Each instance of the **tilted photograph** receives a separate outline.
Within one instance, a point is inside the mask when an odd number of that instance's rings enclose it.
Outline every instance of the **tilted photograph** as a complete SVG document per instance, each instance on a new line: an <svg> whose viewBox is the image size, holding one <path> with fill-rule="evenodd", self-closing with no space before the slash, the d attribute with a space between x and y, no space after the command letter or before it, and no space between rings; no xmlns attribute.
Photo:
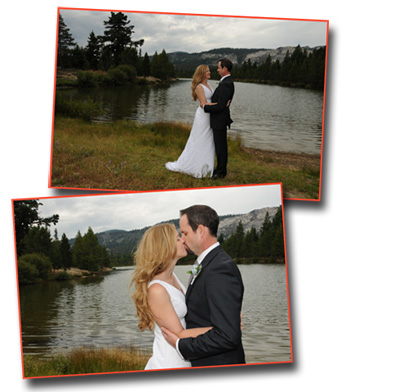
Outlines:
<svg viewBox="0 0 419 392"><path fill-rule="evenodd" d="M162 13L129 11L59 8L57 15L56 61L53 97L54 101L49 188L125 191L167 190L253 184L283 183L285 199L320 201L323 147L328 37L328 20L318 20Z"/></svg>
<svg viewBox="0 0 419 392"><path fill-rule="evenodd" d="M69 196L12 200L14 220L23 378L37 378L117 373L180 370L203 368L293 363L282 186L279 184L186 190Z"/></svg>

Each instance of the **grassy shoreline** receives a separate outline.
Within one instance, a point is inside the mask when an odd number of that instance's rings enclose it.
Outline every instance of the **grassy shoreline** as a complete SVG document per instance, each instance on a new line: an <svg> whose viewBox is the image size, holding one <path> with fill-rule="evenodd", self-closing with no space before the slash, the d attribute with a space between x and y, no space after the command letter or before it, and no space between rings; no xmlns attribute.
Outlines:
<svg viewBox="0 0 419 392"><path fill-rule="evenodd" d="M176 160L185 146L191 126L183 123L165 123L139 124L132 121L119 121L111 123L92 123L85 120L56 116L54 126L53 152L51 176L51 188L68 188L125 191L129 190L140 191L178 189L283 182L284 198L319 200L320 164L320 155L286 153L260 150L243 147L239 139L229 139L228 144L229 152L228 177L218 180L212 180L208 178L198 179L179 173L170 172L164 167L165 162Z"/></svg>
<svg viewBox="0 0 419 392"><path fill-rule="evenodd" d="M93 348L83 347L74 348L68 351L55 354L47 358L41 358L31 355L23 355L24 377L30 378L90 374L136 371L143 370L151 356L150 352L132 346L128 347L116 346L118 347Z"/></svg>

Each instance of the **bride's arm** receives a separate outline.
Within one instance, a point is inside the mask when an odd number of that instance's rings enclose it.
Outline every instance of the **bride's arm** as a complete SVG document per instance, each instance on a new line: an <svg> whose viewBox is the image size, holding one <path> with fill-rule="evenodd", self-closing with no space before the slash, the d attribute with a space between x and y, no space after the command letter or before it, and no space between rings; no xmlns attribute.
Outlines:
<svg viewBox="0 0 419 392"><path fill-rule="evenodd" d="M203 87L200 85L198 85L195 90L199 101L200 102L200 106L202 107L205 105L215 105L215 103L208 103L206 99Z"/></svg>
<svg viewBox="0 0 419 392"><path fill-rule="evenodd" d="M174 309L168 293L164 287L156 283L148 288L148 302L156 323L158 324L160 328L165 328L171 331L180 337L195 337L206 332L213 327L205 328L184 329Z"/></svg>
<svg viewBox="0 0 419 392"><path fill-rule="evenodd" d="M197 85L195 92L196 92L201 107L204 105L209 105L212 103L208 103L206 99L203 87L201 85Z"/></svg>

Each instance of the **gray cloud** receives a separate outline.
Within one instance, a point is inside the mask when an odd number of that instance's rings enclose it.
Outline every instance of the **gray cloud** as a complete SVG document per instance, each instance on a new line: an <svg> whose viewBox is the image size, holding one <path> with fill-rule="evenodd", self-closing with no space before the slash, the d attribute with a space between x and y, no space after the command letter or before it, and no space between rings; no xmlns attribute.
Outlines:
<svg viewBox="0 0 419 392"><path fill-rule="evenodd" d="M42 205L39 210L39 214L44 218L58 213L60 217L57 227L59 238L64 232L69 239L74 237L79 230L83 235L90 226L95 233L113 229L133 230L153 225L166 220L179 218L179 210L194 204L204 204L209 205L216 210L219 215L223 215L249 212L255 209L266 207L279 206L282 200L280 184L264 185L184 190L102 195L59 197L40 199ZM50 229L53 233L54 226Z"/></svg>
<svg viewBox="0 0 419 392"><path fill-rule="evenodd" d="M157 50L158 54L164 49L169 53L174 51L199 52L222 47L245 48L276 48L282 46L317 46L326 44L327 23L322 21L286 20L261 18L182 15L178 14L158 14L135 12L124 12L134 27L133 40L144 39L143 53L154 54ZM97 36L104 33L104 21L109 19L110 12L102 11L68 10L64 9L60 11L68 28L79 45L86 46L88 36L92 30Z"/></svg>

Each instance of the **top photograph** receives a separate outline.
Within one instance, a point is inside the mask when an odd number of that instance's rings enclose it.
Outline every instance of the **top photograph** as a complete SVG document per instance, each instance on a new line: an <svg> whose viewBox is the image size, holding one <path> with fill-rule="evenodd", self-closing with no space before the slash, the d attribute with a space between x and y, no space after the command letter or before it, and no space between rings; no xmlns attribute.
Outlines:
<svg viewBox="0 0 419 392"><path fill-rule="evenodd" d="M207 15L129 11L58 8L54 97L49 188L112 191L150 191L233 186L257 184L282 183L284 200L321 201L322 166L329 22L325 20L295 19L222 15Z"/></svg>

